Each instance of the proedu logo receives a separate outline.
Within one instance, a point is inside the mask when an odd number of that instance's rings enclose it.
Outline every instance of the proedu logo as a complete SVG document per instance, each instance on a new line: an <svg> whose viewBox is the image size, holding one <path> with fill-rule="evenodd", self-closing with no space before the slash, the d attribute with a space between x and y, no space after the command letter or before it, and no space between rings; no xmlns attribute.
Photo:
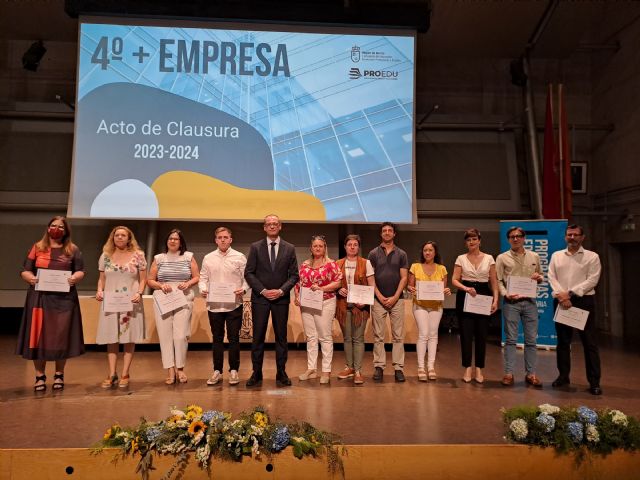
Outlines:
<svg viewBox="0 0 640 480"><path fill-rule="evenodd" d="M362 78L370 79L374 79L395 80L398 78L398 71L384 70L364 70L362 71L358 68L354 67L349 70L349 78L354 80Z"/></svg>
<svg viewBox="0 0 640 480"><path fill-rule="evenodd" d="M349 78L352 79L359 79L362 75L359 68L355 67L354 67L349 70Z"/></svg>

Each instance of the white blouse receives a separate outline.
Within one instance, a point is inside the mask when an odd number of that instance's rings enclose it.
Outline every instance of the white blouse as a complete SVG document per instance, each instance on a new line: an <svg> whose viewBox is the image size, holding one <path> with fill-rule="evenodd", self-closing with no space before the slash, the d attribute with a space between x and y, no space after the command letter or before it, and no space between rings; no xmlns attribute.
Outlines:
<svg viewBox="0 0 640 480"><path fill-rule="evenodd" d="M471 263L466 254L458 256L455 262L455 265L460 266L462 271L461 274L461 280L475 282L489 282L490 267L495 264L495 260L491 255L485 254L477 268Z"/></svg>

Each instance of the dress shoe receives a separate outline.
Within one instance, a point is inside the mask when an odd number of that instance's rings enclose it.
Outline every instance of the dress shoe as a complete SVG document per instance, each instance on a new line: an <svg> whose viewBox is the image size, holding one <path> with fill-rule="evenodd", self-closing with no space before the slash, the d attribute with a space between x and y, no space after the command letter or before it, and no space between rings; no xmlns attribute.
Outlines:
<svg viewBox="0 0 640 480"><path fill-rule="evenodd" d="M375 369L373 377L374 382L382 382L383 380L383 369L380 367L375 367Z"/></svg>
<svg viewBox="0 0 640 480"><path fill-rule="evenodd" d="M535 374L529 374L525 376L525 380L526 384L530 385L537 388L542 388L542 383L539 379Z"/></svg>
<svg viewBox="0 0 640 480"><path fill-rule="evenodd" d="M286 373L282 372L276 376L276 386L279 387L287 387L292 385L292 383L290 379Z"/></svg>
<svg viewBox="0 0 640 480"><path fill-rule="evenodd" d="M398 382L405 382L405 376L402 370L395 370L395 381Z"/></svg>
<svg viewBox="0 0 640 480"><path fill-rule="evenodd" d="M597 385L593 385L589 388L589 392L593 395L602 395L603 392L602 391L601 387Z"/></svg>
<svg viewBox="0 0 640 480"><path fill-rule="evenodd" d="M504 386L513 386L514 384L514 378L512 374L505 374L503 377L502 381L501 379L501 384Z"/></svg>
<svg viewBox="0 0 640 480"><path fill-rule="evenodd" d="M262 384L262 377L255 374L255 373L253 374L252 374L248 381L246 383L246 388L260 387Z"/></svg>
<svg viewBox="0 0 640 480"><path fill-rule="evenodd" d="M559 388L557 387L562 387L570 384L570 382L569 378L568 378L560 376L552 382L552 387Z"/></svg>

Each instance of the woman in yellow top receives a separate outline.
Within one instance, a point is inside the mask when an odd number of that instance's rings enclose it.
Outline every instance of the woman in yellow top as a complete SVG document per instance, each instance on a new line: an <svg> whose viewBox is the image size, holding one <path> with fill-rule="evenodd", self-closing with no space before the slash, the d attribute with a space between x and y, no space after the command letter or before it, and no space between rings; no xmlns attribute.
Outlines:
<svg viewBox="0 0 640 480"><path fill-rule="evenodd" d="M447 271L441 261L436 242L428 241L422 245L420 255L421 261L412 264L410 269L407 290L414 295L413 306L413 312L418 328L418 339L416 347L418 360L418 377L419 381L436 380L437 376L435 369L435 363L438 339L438 328L443 312L443 301L417 300L417 281L439 281L443 282L445 296L452 293L447 286ZM428 350L427 372L424 365L425 355Z"/></svg>

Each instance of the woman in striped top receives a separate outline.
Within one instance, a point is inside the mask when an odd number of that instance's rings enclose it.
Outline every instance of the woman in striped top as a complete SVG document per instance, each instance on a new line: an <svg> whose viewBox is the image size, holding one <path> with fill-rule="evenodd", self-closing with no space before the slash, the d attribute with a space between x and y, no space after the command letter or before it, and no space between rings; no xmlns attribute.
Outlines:
<svg viewBox="0 0 640 480"><path fill-rule="evenodd" d="M199 282L199 270L192 252L187 251L187 246L182 232L174 228L169 234L166 241L165 253L156 255L150 269L148 280L148 285L155 290L154 297L167 294L176 289L183 291L187 301L186 305L172 311L162 314L156 301L154 304L155 321L160 342L163 367L168 370L168 376L164 383L169 385L175 383L176 379L181 383L187 383L187 376L184 371L191 327L190 323L193 306L194 295L193 286Z"/></svg>

